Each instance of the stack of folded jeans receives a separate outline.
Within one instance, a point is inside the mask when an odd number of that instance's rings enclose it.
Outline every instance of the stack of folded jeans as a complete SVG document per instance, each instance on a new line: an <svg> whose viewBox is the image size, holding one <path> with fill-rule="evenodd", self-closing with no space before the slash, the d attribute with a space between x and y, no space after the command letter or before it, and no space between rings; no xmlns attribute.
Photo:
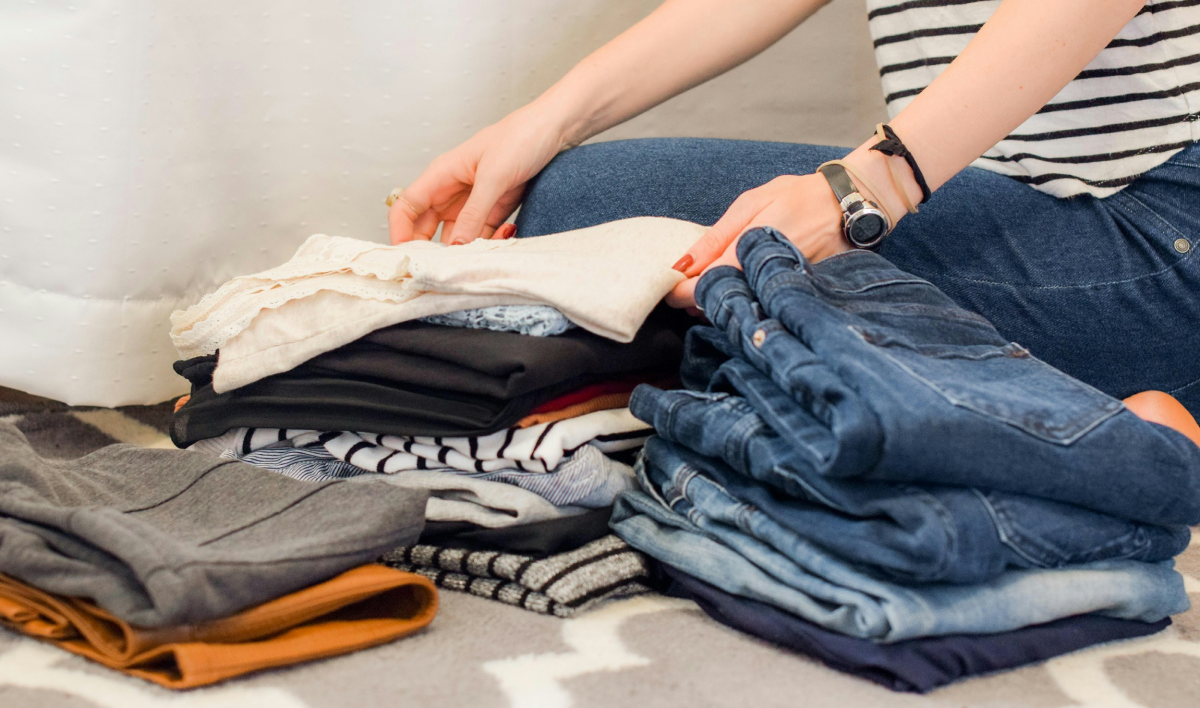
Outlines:
<svg viewBox="0 0 1200 708"><path fill-rule="evenodd" d="M1019 665L1081 647L1079 629L1086 623L1087 644L1148 633L1189 604L1171 559L1189 544L1188 524L1200 523L1200 448L1173 430L1142 421L1117 401L1049 367L930 285L867 251L848 252L811 265L786 239L768 228L743 234L737 252L744 270L716 268L700 281L695 296L713 326L692 328L686 339L681 392L639 386L630 402L632 413L656 428L638 463L639 489L618 499L611 527L626 541L669 566L681 593L696 597L717 619L811 653L828 663L900 689L925 690L965 675ZM995 634L1009 633L1007 646L1030 646L1028 628L1041 625L1040 650L979 659ZM949 658L935 676L899 659L934 648ZM1075 634L1076 640L1046 641L1045 630ZM796 621L791 630L768 618L781 611Z"/></svg>
<svg viewBox="0 0 1200 708"><path fill-rule="evenodd" d="M519 243L482 243L456 250L429 243L388 246L315 236L283 267L233 280L175 319L180 352L200 354L175 365L193 388L177 408L170 431L177 446L242 461L303 481L380 479L395 486L429 493L423 542L389 555L395 566L422 572L444 586L484 595L562 617L604 598L646 591L647 560L595 521L595 512L606 514L619 494L636 488L631 460L652 431L628 411L628 400L637 384L675 382L682 353L681 317L654 304L683 276L669 267L703 227L666 219L635 219ZM439 565L461 553L504 554L504 563ZM622 243L662 237L636 265ZM528 568L567 568L571 572L540 574ZM502 533L506 529L537 526L537 533ZM538 536L553 553L528 546ZM495 571L512 566L526 571L498 576ZM447 311L448 303L481 306ZM596 267L579 271L590 258Z"/></svg>

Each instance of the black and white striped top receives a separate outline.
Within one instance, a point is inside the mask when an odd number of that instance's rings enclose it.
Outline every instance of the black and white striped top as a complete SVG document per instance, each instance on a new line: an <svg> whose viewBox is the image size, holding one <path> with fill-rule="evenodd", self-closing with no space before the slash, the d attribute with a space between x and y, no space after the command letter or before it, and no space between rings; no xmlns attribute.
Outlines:
<svg viewBox="0 0 1200 708"><path fill-rule="evenodd" d="M1071 83L1045 106L975 162L974 166L1004 174L1060 198L1089 193L1099 197L1109 196L1200 138L1200 0L1151 0ZM889 114L893 117L940 74L965 47L1000 4L998 0L867 0L869 25Z"/></svg>

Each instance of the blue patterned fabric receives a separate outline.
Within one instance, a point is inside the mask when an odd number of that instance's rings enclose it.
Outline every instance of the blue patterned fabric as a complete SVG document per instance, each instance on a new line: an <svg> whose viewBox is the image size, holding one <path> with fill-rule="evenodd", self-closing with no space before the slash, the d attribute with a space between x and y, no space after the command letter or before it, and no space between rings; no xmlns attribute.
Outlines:
<svg viewBox="0 0 1200 708"><path fill-rule="evenodd" d="M577 326L556 308L546 305L499 305L488 307L464 310L421 318L420 321L432 324L453 327L513 332L526 335L542 337L559 335Z"/></svg>
<svg viewBox="0 0 1200 708"><path fill-rule="evenodd" d="M619 494L637 487L630 467L609 458L592 445L584 445L550 472L531 472L518 469L509 469L485 472L467 472L449 468L434 470L483 481L510 484L539 495L555 506L574 506L586 508L603 508L611 505ZM318 443L302 447L280 446L264 448L240 455L230 450L223 452L222 456L243 461L299 480L320 481L353 477L373 472L340 460Z"/></svg>

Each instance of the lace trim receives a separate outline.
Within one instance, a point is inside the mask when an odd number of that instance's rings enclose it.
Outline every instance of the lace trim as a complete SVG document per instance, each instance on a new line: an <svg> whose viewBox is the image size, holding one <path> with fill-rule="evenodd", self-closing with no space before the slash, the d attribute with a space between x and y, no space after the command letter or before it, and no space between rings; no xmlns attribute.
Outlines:
<svg viewBox="0 0 1200 708"><path fill-rule="evenodd" d="M410 281L394 282L358 278L350 274L336 274L285 283L268 283L256 288L231 295L220 309L197 321L192 320L190 328L183 325L188 312L177 312L172 315L172 341L184 358L214 353L232 338L244 331L263 310L278 308L291 301L306 298L328 289L355 297L399 304L410 300L422 293Z"/></svg>
<svg viewBox="0 0 1200 708"><path fill-rule="evenodd" d="M323 290L331 290L360 298L399 303L412 299L423 291L410 278L415 259L423 253L434 253L447 248L439 243L415 241L393 246L343 237L316 234L306 240L289 261L269 270L232 279L185 310L173 312L171 339L183 357L211 354L246 329L263 310L277 308L291 301L311 296ZM490 251L511 246L511 241L479 240L456 248L471 252Z"/></svg>
<svg viewBox="0 0 1200 708"><path fill-rule="evenodd" d="M577 326L557 309L548 305L497 305L488 307L457 311L439 315L423 317L420 321L443 326L513 332L524 335L542 337L559 335Z"/></svg>

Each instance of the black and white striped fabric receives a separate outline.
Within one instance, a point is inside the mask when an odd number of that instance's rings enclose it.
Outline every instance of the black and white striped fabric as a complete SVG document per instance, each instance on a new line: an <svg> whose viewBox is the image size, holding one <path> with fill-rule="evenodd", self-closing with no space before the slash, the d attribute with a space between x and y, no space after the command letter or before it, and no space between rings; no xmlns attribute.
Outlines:
<svg viewBox="0 0 1200 708"><path fill-rule="evenodd" d="M1149 0L1144 8L1074 80L1038 112L975 162L975 166L1003 174L1061 198L1087 193L1100 197L1111 195L1200 137L1200 0ZM869 23L889 114L894 117L956 58L1000 4L1000 0L867 0Z"/></svg>
<svg viewBox="0 0 1200 708"><path fill-rule="evenodd" d="M514 469L527 472L551 472L583 446L589 444L605 454L639 448L654 431L647 424L633 417L628 408L592 412L578 417L521 428L513 428L482 436L454 437L413 437L339 431L322 432L318 431L268 428L237 428L221 436L194 443L189 449L218 455L229 449L239 458L262 448L283 445L298 447L321 445L340 460L368 471L390 473L412 470L452 469L480 473Z"/></svg>
<svg viewBox="0 0 1200 708"><path fill-rule="evenodd" d="M381 562L395 568L424 575L441 588L469 593L536 612L565 618L605 600L646 593L650 569L648 558L614 535L609 535L569 552L540 558L492 551L474 551L425 545L397 549L381 558Z"/></svg>
<svg viewBox="0 0 1200 708"><path fill-rule="evenodd" d="M584 445L590 445L607 454L640 447L653 432L652 428L632 415L628 408L592 412L573 418L521 428L511 428L484 436L452 437L411 437L347 432L324 442L325 447L337 457L360 467L384 473L416 469L451 468L469 472L488 472L513 468L528 472L550 472Z"/></svg>

